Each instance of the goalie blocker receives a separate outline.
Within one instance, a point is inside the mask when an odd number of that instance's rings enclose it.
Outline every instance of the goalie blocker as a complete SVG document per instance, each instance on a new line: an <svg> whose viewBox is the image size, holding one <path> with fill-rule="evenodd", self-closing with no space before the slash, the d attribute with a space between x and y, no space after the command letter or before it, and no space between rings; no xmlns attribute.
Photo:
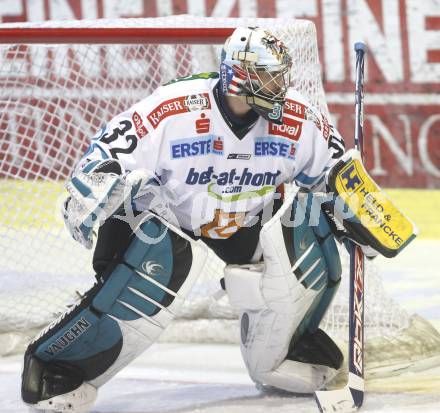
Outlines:
<svg viewBox="0 0 440 413"><path fill-rule="evenodd" d="M130 236L127 247L118 252L100 251L100 257L94 257L94 265L98 272L98 282L86 294L79 304L65 313L37 336L29 346L25 354L22 378L22 400L40 411L87 412L95 401L97 389L151 345L171 322L199 274L205 270L208 248L200 241L196 241L151 214L138 228L143 236ZM104 225L99 232L106 231L103 236L112 236L109 232L119 225L119 233L114 235L124 238L124 232L130 231L128 225L116 219L110 219L109 226ZM145 244L144 237L158 242ZM109 261L101 259L106 256Z"/></svg>
<svg viewBox="0 0 440 413"><path fill-rule="evenodd" d="M370 247L386 257L392 258L402 251L417 235L417 229L414 223L397 208L386 194L373 180L364 167L359 152L353 149L346 152L342 158L332 167L327 176L328 192L334 195L325 194L332 200L323 202L323 207L333 223L333 232L342 238L347 237L362 246Z"/></svg>

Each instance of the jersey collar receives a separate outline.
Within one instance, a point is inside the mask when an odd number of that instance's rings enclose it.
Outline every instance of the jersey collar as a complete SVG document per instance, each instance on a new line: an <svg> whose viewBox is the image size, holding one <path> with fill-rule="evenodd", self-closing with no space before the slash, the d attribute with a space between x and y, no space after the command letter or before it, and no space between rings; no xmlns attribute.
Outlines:
<svg viewBox="0 0 440 413"><path fill-rule="evenodd" d="M250 110L244 117L239 117L234 114L229 108L224 95L220 89L220 80L214 87L213 91L214 97L220 112L223 118L234 134L240 139L244 137L256 122L258 120L259 116L254 110Z"/></svg>

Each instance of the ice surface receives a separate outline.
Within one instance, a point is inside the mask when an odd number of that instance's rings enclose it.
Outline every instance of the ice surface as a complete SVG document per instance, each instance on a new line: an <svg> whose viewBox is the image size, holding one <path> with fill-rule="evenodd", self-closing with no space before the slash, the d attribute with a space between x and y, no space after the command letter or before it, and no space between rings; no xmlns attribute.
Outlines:
<svg viewBox="0 0 440 413"><path fill-rule="evenodd" d="M380 273L386 292L393 298L410 314L415 312L432 322L440 329L440 240L424 239L416 239L397 257L393 259L389 259L382 257L378 257L375 261L376 266L380 269Z"/></svg>
<svg viewBox="0 0 440 413"><path fill-rule="evenodd" d="M291 396L285 393L260 393L249 378L243 364L238 346L205 344L156 344L137 360L100 389L98 399L93 412L98 413L184 413L188 412L207 413L299 413L319 412L312 397ZM440 241L419 240L395 260L378 259L387 292L412 312L417 312L440 326L440 312L439 305L440 283L439 271L440 265ZM440 367L431 370L368 383L365 401L362 412L440 413ZM21 403L19 391L20 387L21 360L19 356L0 359L0 413L26 413L28 408Z"/></svg>
<svg viewBox="0 0 440 413"><path fill-rule="evenodd" d="M100 389L98 399L93 412L98 413L155 413L176 412L219 413L294 413L319 412L312 397L295 396L284 393L260 393L248 377L242 362L239 348L231 345L203 345L159 344L154 346L138 360ZM438 413L440 409L440 381L435 382L437 387L423 389L424 381L430 381L429 377L440 377L440 368L428 375L424 372L422 376L414 375L408 378L419 392L398 392L393 389L393 381L388 380L391 389L388 393L385 386L383 392L367 392L365 403L362 412L405 412L419 413L423 409L424 413ZM28 409L21 403L19 395L21 360L17 357L4 360L0 365L0 413L24 413Z"/></svg>

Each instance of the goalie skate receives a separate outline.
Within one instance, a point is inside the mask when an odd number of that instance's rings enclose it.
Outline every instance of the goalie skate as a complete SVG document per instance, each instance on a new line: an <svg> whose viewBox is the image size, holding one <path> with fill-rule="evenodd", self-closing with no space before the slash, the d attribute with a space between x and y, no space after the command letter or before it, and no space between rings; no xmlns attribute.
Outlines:
<svg viewBox="0 0 440 413"><path fill-rule="evenodd" d="M30 408L30 412L37 413L49 413L53 412L60 413L85 413L89 412L95 401L97 396L97 389L88 383L83 383L80 387L70 392L50 398L50 399L41 401Z"/></svg>

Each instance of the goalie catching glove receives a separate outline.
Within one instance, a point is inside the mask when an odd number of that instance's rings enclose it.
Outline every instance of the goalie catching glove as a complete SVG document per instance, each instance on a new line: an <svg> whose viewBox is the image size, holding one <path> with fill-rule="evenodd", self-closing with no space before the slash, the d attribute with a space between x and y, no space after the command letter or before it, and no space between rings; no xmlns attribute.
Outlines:
<svg viewBox="0 0 440 413"><path fill-rule="evenodd" d="M88 249L93 247L93 229L96 225L100 225L111 216L129 199L133 199L140 187L148 182L151 176L146 170L141 170L125 173L120 163L116 160L94 160L87 163L72 176L71 180L67 183L66 188L70 195L65 201L62 207L62 215L66 226L73 238Z"/></svg>
<svg viewBox="0 0 440 413"><path fill-rule="evenodd" d="M340 239L348 238L360 245L367 256L374 256L376 251L386 257L391 258L395 256L414 239L417 233L417 229L413 222L402 213L379 186L374 182L365 169L358 151L350 150L330 169L327 175L327 188L332 200L323 202L323 208L330 220L333 227L333 231Z"/></svg>

